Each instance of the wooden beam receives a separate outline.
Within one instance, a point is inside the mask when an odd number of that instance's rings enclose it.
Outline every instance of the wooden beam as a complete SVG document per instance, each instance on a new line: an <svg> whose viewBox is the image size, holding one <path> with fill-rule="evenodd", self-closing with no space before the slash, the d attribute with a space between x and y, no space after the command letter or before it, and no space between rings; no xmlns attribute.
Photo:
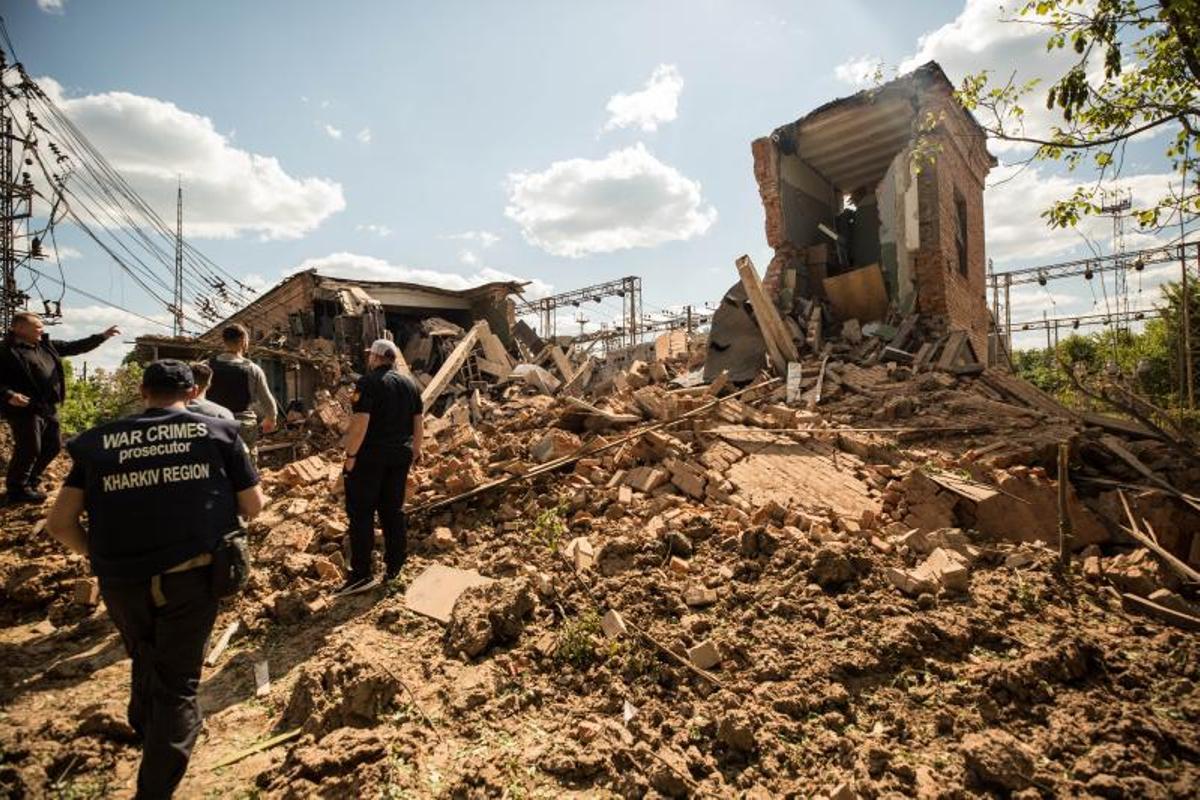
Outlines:
<svg viewBox="0 0 1200 800"><path fill-rule="evenodd" d="M511 368L506 363L496 362L484 357L476 357L476 364L482 372L486 373L501 381L506 380L509 376L511 372Z"/></svg>
<svg viewBox="0 0 1200 800"><path fill-rule="evenodd" d="M479 332L482 325L486 325L485 321L476 324L458 343L444 362L434 377L422 392L422 401L424 406L427 410L438 398L461 368L467 357L478 342Z"/></svg>
<svg viewBox="0 0 1200 800"><path fill-rule="evenodd" d="M1125 448L1121 442L1111 435L1101 435L1100 442L1103 446L1152 483L1178 498L1190 506L1193 510L1200 511L1200 503L1194 498L1184 493L1159 476L1142 462L1132 453Z"/></svg>
<svg viewBox="0 0 1200 800"><path fill-rule="evenodd" d="M773 367L779 376L786 376L787 364L799 360L799 353L774 304L766 294L756 270L749 256L743 255L737 259L736 266L754 313L755 319L766 343L769 356Z"/></svg>
<svg viewBox="0 0 1200 800"><path fill-rule="evenodd" d="M1153 617L1162 622L1190 631L1200 631L1200 617L1193 616L1159 604L1139 596L1124 592L1121 596L1122 605L1125 610L1138 612Z"/></svg>
<svg viewBox="0 0 1200 800"><path fill-rule="evenodd" d="M570 383L575 374L575 372L569 360L559 346L554 345L549 349L550 356L565 383Z"/></svg>
<svg viewBox="0 0 1200 800"><path fill-rule="evenodd" d="M594 360L591 356L587 356L580 367L566 384L561 389L562 394L569 395L582 390L587 384L591 377L594 367Z"/></svg>
<svg viewBox="0 0 1200 800"><path fill-rule="evenodd" d="M1188 582L1200 584L1200 574L1139 530L1133 530L1121 524L1120 529L1143 546L1150 550L1162 560L1167 567L1181 578Z"/></svg>
<svg viewBox="0 0 1200 800"><path fill-rule="evenodd" d="M955 366L960 356L963 347L967 340L966 333L961 331L952 331L948 337L936 366L940 370L948 371L951 367Z"/></svg>
<svg viewBox="0 0 1200 800"><path fill-rule="evenodd" d="M511 357L501 341L490 329L490 325L484 319L477 324L480 328L479 335L479 342L488 361L505 366L510 370L513 365Z"/></svg>

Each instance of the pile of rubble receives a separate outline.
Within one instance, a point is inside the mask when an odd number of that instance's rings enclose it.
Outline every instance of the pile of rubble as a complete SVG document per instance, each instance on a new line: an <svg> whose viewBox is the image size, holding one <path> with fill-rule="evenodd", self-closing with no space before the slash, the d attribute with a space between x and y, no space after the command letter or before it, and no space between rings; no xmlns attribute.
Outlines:
<svg viewBox="0 0 1200 800"><path fill-rule="evenodd" d="M903 346L944 354L954 334L846 324L837 338L820 323L782 368L737 386L726 371L705 379L692 352L607 363L550 345L522 360L496 352L485 325L440 337L441 370L421 378L429 406L427 457L409 476L410 560L401 583L351 598L331 599L347 565L337 436L349 417L346 391L323 394L296 434L303 456L263 473L271 505L251 526L257 562L247 591L221 612L208 655L204 700L210 721L183 789L196 793L253 789L274 797L337 795L375 784L386 794L473 796L602 791L627 796L960 796L964 793L1184 797L1200 780L1200 610L1194 600L1200 549L1194 506L1200 471L1177 451L1126 422L1075 414L1008 374L968 363L969 345L959 341L953 358L903 358ZM0 784L16 796L36 796L64 783L127 775L137 757L116 712L102 704L122 696L125 674L84 566L38 534L34 510L5 510L0 540L5 618L3 669ZM1059 492L1058 453L1066 444L1072 485ZM1060 558L1060 526L1071 535Z"/></svg>

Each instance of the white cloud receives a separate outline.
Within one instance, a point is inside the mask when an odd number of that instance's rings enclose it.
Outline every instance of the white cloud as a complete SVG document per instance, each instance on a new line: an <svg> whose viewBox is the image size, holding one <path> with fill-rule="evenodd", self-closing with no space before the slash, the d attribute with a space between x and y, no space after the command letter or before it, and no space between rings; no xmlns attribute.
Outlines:
<svg viewBox="0 0 1200 800"><path fill-rule="evenodd" d="M524 278L490 267L483 267L468 275L397 265L376 257L346 252L337 252L327 256L307 259L295 268L284 271L284 275L315 268L319 273L333 277L357 278L367 280L409 282L455 290L469 289L489 282L500 281L531 281L525 288L525 296L530 299L553 294L553 286L542 281Z"/></svg>
<svg viewBox="0 0 1200 800"><path fill-rule="evenodd" d="M488 231L467 231L461 233L446 235L440 238L451 240L459 240L475 242L485 249L494 245L500 241L501 237Z"/></svg>
<svg viewBox="0 0 1200 800"><path fill-rule="evenodd" d="M355 226L355 230L359 232L369 233L377 236L381 238L385 238L391 235L392 231L388 226L382 224L368 223L366 224L359 224Z"/></svg>
<svg viewBox="0 0 1200 800"><path fill-rule="evenodd" d="M1051 174L1042 167L1000 166L991 172L984 195L987 253L998 265L1021 261L1034 264L1067 254L1085 244L1081 233L1102 246L1102 252L1109 252L1112 228L1111 217L1086 217L1073 229L1049 229L1040 214L1056 200L1070 197L1077 186L1089 184L1076 176ZM1149 205L1168 190L1175 176L1163 173L1125 176L1107 187L1130 189L1134 207ZM1155 237L1138 229L1135 222L1129 221L1126 227L1126 245L1128 249L1137 249L1154 245Z"/></svg>
<svg viewBox="0 0 1200 800"><path fill-rule="evenodd" d="M653 72L642 90L628 94L619 93L612 96L605 107L610 115L604 127L605 131L620 128L637 127L646 132L656 131L659 125L676 119L678 111L678 101L684 82L677 68L673 65L660 64Z"/></svg>
<svg viewBox="0 0 1200 800"><path fill-rule="evenodd" d="M882 59L875 57L862 56L849 59L834 67L834 75L838 80L856 87L864 87L873 83L874 79L882 68Z"/></svg>
<svg viewBox="0 0 1200 800"><path fill-rule="evenodd" d="M324 132L331 138L335 140L340 140L343 135L343 131L327 123L324 123L323 128Z"/></svg>
<svg viewBox="0 0 1200 800"><path fill-rule="evenodd" d="M247 273L239 279L242 284L249 288L249 290L255 294L259 294L269 286L267 279L259 273Z"/></svg>
<svg viewBox="0 0 1200 800"><path fill-rule="evenodd" d="M174 220L177 179L183 177L186 233L191 237L225 238L253 232L271 240L303 236L345 206L341 185L321 178L297 178L288 174L274 157L251 153L232 146L227 137L217 132L210 118L187 112L166 101L124 92L110 92L70 98L53 79L41 78L38 83L94 145L164 219Z"/></svg>
<svg viewBox="0 0 1200 800"><path fill-rule="evenodd" d="M1004 84L1014 74L1018 85L1035 78L1042 80L1022 105L1025 111L1024 134L1035 137L1047 135L1051 123L1062 124L1061 114L1044 108L1046 93L1051 83L1079 58L1070 47L1047 52L1046 42L1050 32L1048 28L1035 22L1039 17L1017 13L1024 4L1018 0L966 0L963 10L953 21L921 36L917 44L917 52L901 62L899 69L904 74L932 59L938 61L952 82L958 85L967 74L988 70L993 82ZM1031 149L1029 145L993 140L989 144L994 152ZM981 122L992 122L981 115Z"/></svg>
<svg viewBox="0 0 1200 800"><path fill-rule="evenodd" d="M519 224L526 241L552 254L573 257L639 247L652 247L671 241L685 240L706 233L717 219L717 210L703 202L700 184L655 158L641 143L611 153L599 161L580 158L555 162L541 172L509 175L509 203L504 214Z"/></svg>
<svg viewBox="0 0 1200 800"><path fill-rule="evenodd" d="M468 266L476 266L481 263L479 256L471 250L462 250L459 255L460 262Z"/></svg>
<svg viewBox="0 0 1200 800"><path fill-rule="evenodd" d="M76 248L70 246L62 245L58 246L56 251L53 245L48 243L43 242L43 248L45 252L47 262L76 260L83 257L82 252Z"/></svg>
<svg viewBox="0 0 1200 800"><path fill-rule="evenodd" d="M90 371L98 368L115 369L132 348L131 342L137 337L148 334L161 335L170 335L171 317L165 313L145 315L151 319L159 320L162 324L155 324L112 307L95 305L78 307L64 304L62 322L47 328L53 339L73 340L86 337L116 325L121 328L121 335L110 339L91 352L70 359L78 370L85 361Z"/></svg>
<svg viewBox="0 0 1200 800"><path fill-rule="evenodd" d="M37 0L37 5L40 10L46 13L60 15L65 13L65 0Z"/></svg>
<svg viewBox="0 0 1200 800"><path fill-rule="evenodd" d="M372 140L372 133L370 128L364 128L356 134L356 139L363 144L369 144Z"/></svg>

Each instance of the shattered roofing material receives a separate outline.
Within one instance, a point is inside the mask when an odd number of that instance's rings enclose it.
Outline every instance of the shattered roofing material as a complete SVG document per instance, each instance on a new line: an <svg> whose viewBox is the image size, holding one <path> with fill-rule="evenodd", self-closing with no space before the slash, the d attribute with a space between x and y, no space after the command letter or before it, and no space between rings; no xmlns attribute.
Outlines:
<svg viewBox="0 0 1200 800"><path fill-rule="evenodd" d="M884 174L894 157L913 137L920 96L935 84L953 92L953 85L936 62L931 61L910 73L877 87L826 103L794 122L776 129L771 136L785 155L798 155L832 184L844 192L852 192L876 180ZM986 134L971 115L963 110L982 138Z"/></svg>

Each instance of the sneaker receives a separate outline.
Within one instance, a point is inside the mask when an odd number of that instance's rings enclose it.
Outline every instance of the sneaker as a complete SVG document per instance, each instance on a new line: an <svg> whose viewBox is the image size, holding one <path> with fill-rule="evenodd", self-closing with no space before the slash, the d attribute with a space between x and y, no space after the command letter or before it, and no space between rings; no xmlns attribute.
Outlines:
<svg viewBox="0 0 1200 800"><path fill-rule="evenodd" d="M339 589L334 592L335 596L347 596L367 591L377 585L375 581L369 576L359 577L350 576Z"/></svg>

